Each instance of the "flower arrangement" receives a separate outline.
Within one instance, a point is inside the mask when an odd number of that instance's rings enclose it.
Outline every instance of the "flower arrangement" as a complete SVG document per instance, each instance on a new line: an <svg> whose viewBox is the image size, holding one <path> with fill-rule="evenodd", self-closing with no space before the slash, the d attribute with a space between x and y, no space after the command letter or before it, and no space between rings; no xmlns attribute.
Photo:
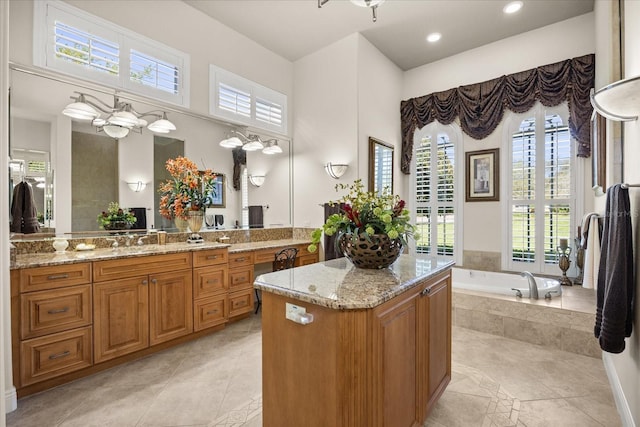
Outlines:
<svg viewBox="0 0 640 427"><path fill-rule="evenodd" d="M131 211L123 209L119 206L118 202L110 202L108 206L107 210L98 215L97 220L101 228L106 229L123 228L127 228L136 223L137 219L135 215Z"/></svg>
<svg viewBox="0 0 640 427"><path fill-rule="evenodd" d="M349 193L336 201L331 201L329 205L343 204L342 212L330 215L322 227L315 230L312 234L312 242L307 249L311 252L315 252L323 231L328 237L335 234L339 237L344 234L351 233L354 237L361 236L370 241L370 236L377 234L385 234L392 240L398 239L406 246L408 237L421 238L410 221L409 211L405 207L405 201L396 195L391 195L386 188L379 194L364 191L363 182L359 179L352 184L336 184L336 191L343 189L348 189ZM341 240L337 238L336 245Z"/></svg>
<svg viewBox="0 0 640 427"><path fill-rule="evenodd" d="M162 216L168 219L178 218L187 219L187 211L201 211L209 204L213 203L216 193L214 183L216 176L209 168L201 172L194 162L185 157L179 156L175 159L167 159L165 167L172 177L161 184L158 191L161 194L159 211Z"/></svg>

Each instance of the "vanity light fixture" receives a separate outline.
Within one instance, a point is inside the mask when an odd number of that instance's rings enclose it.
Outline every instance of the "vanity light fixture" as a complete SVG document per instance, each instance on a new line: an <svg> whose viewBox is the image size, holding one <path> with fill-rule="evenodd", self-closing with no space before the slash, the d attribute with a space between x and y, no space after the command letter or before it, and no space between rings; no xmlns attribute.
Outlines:
<svg viewBox="0 0 640 427"><path fill-rule="evenodd" d="M99 131L103 131L112 138L118 139L126 137L131 130L141 133L144 126L151 131L155 133L167 133L176 129L175 125L168 120L166 112L157 110L141 113L135 110L131 104L121 101L115 94L112 107L93 95L78 92L74 92L79 95L71 98L75 101L64 108L63 114L74 119L82 121L90 121ZM156 119L150 124L142 117L152 117ZM100 117L101 113L107 114L106 120Z"/></svg>
<svg viewBox="0 0 640 427"><path fill-rule="evenodd" d="M259 187L263 185L266 177L263 175L249 175L249 180L253 186L254 185L255 187Z"/></svg>
<svg viewBox="0 0 640 427"><path fill-rule="evenodd" d="M329 176L330 176L335 179L338 179L343 176L349 166L346 164L334 164L330 162L328 162L325 166L325 170Z"/></svg>
<svg viewBox="0 0 640 427"><path fill-rule="evenodd" d="M371 8L372 12L372 18L373 22L377 22L377 8L386 0L350 0L353 4L360 7L364 7ZM318 0L318 8L320 8L330 0Z"/></svg>
<svg viewBox="0 0 640 427"><path fill-rule="evenodd" d="M259 135L247 133L247 134L234 129L231 129L225 138L218 144L225 148L231 148L242 147L243 150L248 151L256 151L261 150L265 154L279 154L284 152L278 144L278 140L274 138L267 140L262 140Z"/></svg>
<svg viewBox="0 0 640 427"><path fill-rule="evenodd" d="M135 192L139 192L143 191L146 187L147 184L146 183L141 181L136 181L138 182L127 182L127 184L131 190Z"/></svg>

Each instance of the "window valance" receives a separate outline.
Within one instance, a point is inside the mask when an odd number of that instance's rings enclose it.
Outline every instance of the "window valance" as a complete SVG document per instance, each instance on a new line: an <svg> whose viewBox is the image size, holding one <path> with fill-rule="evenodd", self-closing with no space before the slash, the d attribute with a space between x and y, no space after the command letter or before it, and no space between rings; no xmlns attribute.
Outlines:
<svg viewBox="0 0 640 427"><path fill-rule="evenodd" d="M402 147L401 166L402 173L409 174L413 147L413 137L415 131L436 120L443 124L451 124L457 117L463 132L475 139L483 139L492 133L502 120L505 108L517 113L523 113L532 108L537 101L548 107L555 106L567 100L570 113L569 126L571 134L578 142L577 156L589 158L591 149L590 134L590 120L593 109L589 96L595 81L595 54L590 54L571 59L500 77L480 83L463 86L407 100L401 102Z"/></svg>

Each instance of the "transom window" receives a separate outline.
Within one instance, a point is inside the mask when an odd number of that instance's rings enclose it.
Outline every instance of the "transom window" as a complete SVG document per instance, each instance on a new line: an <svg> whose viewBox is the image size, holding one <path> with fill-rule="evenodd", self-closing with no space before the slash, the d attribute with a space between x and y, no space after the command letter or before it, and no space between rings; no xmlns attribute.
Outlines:
<svg viewBox="0 0 640 427"><path fill-rule="evenodd" d="M576 214L576 203L575 185L576 167L574 159L574 145L571 139L565 116L539 108L530 116L520 121L516 130L510 134L509 146L511 178L509 184L509 237L506 250L508 257L507 264L509 269L542 273L557 273L557 248L561 238L572 240Z"/></svg>
<svg viewBox="0 0 640 427"><path fill-rule="evenodd" d="M35 2L34 27L34 64L81 78L152 98L188 107L189 103L189 55L71 6L66 3L46 0Z"/></svg>

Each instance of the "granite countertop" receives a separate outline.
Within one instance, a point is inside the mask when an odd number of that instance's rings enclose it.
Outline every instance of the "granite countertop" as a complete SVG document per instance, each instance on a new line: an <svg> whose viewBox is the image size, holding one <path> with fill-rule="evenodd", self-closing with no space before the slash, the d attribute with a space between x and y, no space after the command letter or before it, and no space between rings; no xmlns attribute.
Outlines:
<svg viewBox="0 0 640 427"><path fill-rule="evenodd" d="M185 242L177 243L169 243L165 245L147 244L141 246L133 245L128 247L120 245L116 250L109 248L98 248L86 251L68 250L62 253L53 252L21 254L16 256L16 263L10 269L27 268L65 264L142 256L156 255L221 248L229 247L229 253L241 252L302 244L308 244L310 240L298 239L283 239L275 240L232 244L212 242L206 242L199 244L189 244Z"/></svg>
<svg viewBox="0 0 640 427"><path fill-rule="evenodd" d="M75 250L58 253L34 253L17 255L15 266L11 269L29 268L33 267L46 266L75 263L87 261L95 261L153 255L157 255L202 250L222 248L229 247L230 245L221 243L207 242L199 244L190 244L186 243L172 243L164 245L153 244L140 246L134 245L129 247L121 246L116 249L106 248L82 251Z"/></svg>
<svg viewBox="0 0 640 427"><path fill-rule="evenodd" d="M241 252L265 249L269 249L278 247L289 246L294 246L302 244L309 244L312 242L308 239L279 239L281 240L260 241L244 243L238 243L232 244L229 248L229 253L237 253Z"/></svg>
<svg viewBox="0 0 640 427"><path fill-rule="evenodd" d="M254 287L263 291L334 309L366 309L375 307L417 285L422 281L438 274L453 266L454 262L449 259L434 257L422 257L418 258L408 255L402 255L389 269L375 270L355 268L351 262L343 258L265 274L258 276L254 283Z"/></svg>

